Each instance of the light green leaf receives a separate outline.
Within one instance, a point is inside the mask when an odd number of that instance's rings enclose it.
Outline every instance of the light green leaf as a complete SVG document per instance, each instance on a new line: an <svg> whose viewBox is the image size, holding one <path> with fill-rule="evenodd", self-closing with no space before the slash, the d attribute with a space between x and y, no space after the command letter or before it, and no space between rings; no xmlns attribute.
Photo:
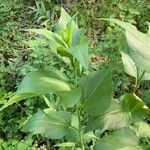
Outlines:
<svg viewBox="0 0 150 150"><path fill-rule="evenodd" d="M75 46L71 47L68 49L66 50L75 57L81 64L85 69L88 69L89 64L88 61L89 63L88 56L88 41L87 40L83 41L79 44Z"/></svg>
<svg viewBox="0 0 150 150"><path fill-rule="evenodd" d="M126 31L126 36L128 44L131 49L136 52L144 59L148 61L149 61L150 55L150 35L145 34L137 30L133 30L132 32L129 28L129 31Z"/></svg>
<svg viewBox="0 0 150 150"><path fill-rule="evenodd" d="M89 131L99 129L101 130L101 133L105 131L106 130L115 130L119 128L128 127L129 125L130 120L128 119L130 118L128 112L124 111L121 106L121 104L117 101L119 100L112 100L112 102L110 106L103 114L96 116L91 116L88 121L87 123L86 130Z"/></svg>
<svg viewBox="0 0 150 150"><path fill-rule="evenodd" d="M40 134L44 137L46 137L52 139L59 139L64 137L70 131L69 128L72 128L71 123L71 119L72 115L70 113L62 111L54 112L52 111L46 114L46 113L42 111L38 111L40 112L35 113L25 124L23 127L22 131L25 132L32 132L34 134Z"/></svg>
<svg viewBox="0 0 150 150"><path fill-rule="evenodd" d="M142 148L137 144L139 143L138 139L134 134L129 128L125 128L120 130L115 131L110 135L108 135L104 137L98 141L97 141L95 145L94 150L142 150Z"/></svg>
<svg viewBox="0 0 150 150"><path fill-rule="evenodd" d="M129 55L130 54L124 53L122 50L121 52L122 56L122 60L124 67L125 72L130 75L134 77L135 77L136 81L137 79L142 73L143 72L141 68L140 70L141 66L140 68L137 64L135 64ZM150 80L150 73L146 72L145 73L142 79L143 80ZM143 64L143 62L140 63Z"/></svg>
<svg viewBox="0 0 150 150"><path fill-rule="evenodd" d="M114 23L115 23L120 26L126 30L126 37L128 44L131 49L130 48L129 54L132 59L140 68L141 69L143 69L143 71L150 72L150 36L149 34L145 34L137 30L136 27L128 23L121 21L120 21L116 19L102 19L105 20L110 21Z"/></svg>
<svg viewBox="0 0 150 150"><path fill-rule="evenodd" d="M128 50L128 54L132 59L135 63L136 65L139 69L138 70L144 71L148 73L150 73L150 61L145 59L135 51L133 51L133 50L129 48Z"/></svg>
<svg viewBox="0 0 150 150"><path fill-rule="evenodd" d="M150 137L150 125L148 123L141 121L142 122L138 122L134 124L133 129L136 133L136 135L140 138L146 138Z"/></svg>
<svg viewBox="0 0 150 150"><path fill-rule="evenodd" d="M123 100L122 104L124 109L131 114L132 117L135 121L143 119L148 115L149 111L149 109L141 99L136 95L132 93L129 93L128 95L127 93Z"/></svg>
<svg viewBox="0 0 150 150"><path fill-rule="evenodd" d="M68 46L67 45L61 37L62 36L60 36L57 34L53 32L46 29L28 29L25 31L33 32L37 34L41 35L45 37L56 45L56 47L60 47L60 46L64 48L68 48Z"/></svg>
<svg viewBox="0 0 150 150"><path fill-rule="evenodd" d="M105 69L105 70L94 72L91 73L86 76L81 82L81 86L83 89L82 97L83 101L83 107L86 112L91 115L98 115L104 112L109 107L110 103L110 102L112 98L111 93L112 95L112 80L111 73L110 69Z"/></svg>
<svg viewBox="0 0 150 150"><path fill-rule="evenodd" d="M66 90L70 90L69 84L65 83L63 76L57 72L51 70L47 71L42 70L40 71L34 71L27 74L22 81L16 93L18 94L25 93L35 93L39 95L40 94L41 96L41 94L49 92L49 90L50 88L52 92Z"/></svg>
<svg viewBox="0 0 150 150"><path fill-rule="evenodd" d="M135 64L128 54L127 54L123 52L121 52L123 65L124 65L125 72L130 75L134 77L135 77L136 81L137 79L137 69Z"/></svg>
<svg viewBox="0 0 150 150"><path fill-rule="evenodd" d="M28 73L22 81L17 91L13 97L1 108L1 110L7 107L12 104L20 101L20 100L32 97L46 94L50 92L51 92L55 93L59 95L59 93L61 98L62 96L61 104L64 104L67 106L73 106L80 98L80 91L78 90L71 91L71 89L69 85L65 82L63 77L59 74L57 72L51 71L33 71L35 72ZM68 97L66 95L72 95ZM63 90L65 94L62 93ZM68 103L68 104L66 103L67 101ZM68 94L67 92L68 90ZM63 102L64 100L64 103Z"/></svg>
<svg viewBox="0 0 150 150"><path fill-rule="evenodd" d="M65 30L67 25L72 22L72 26L73 28L77 28L77 24L74 22L72 17L67 13L63 7L61 9L61 15L57 23L56 24L55 28L55 32L59 34L60 36L63 30L64 31Z"/></svg>
<svg viewBox="0 0 150 150"><path fill-rule="evenodd" d="M79 30L77 26L74 26L74 21L71 21L71 22L67 24L65 29L63 30L62 31L61 36L63 40L67 43L68 47L74 46L78 44L79 44L80 40L81 33L79 32L81 32L80 29Z"/></svg>
<svg viewBox="0 0 150 150"><path fill-rule="evenodd" d="M61 11L61 16L57 24L56 25L56 33L58 33L62 38L68 46L68 48L63 49L70 54L78 60L85 69L88 69L88 41L86 37L80 30L75 22L74 22L72 17L62 8ZM62 51L61 52L62 54Z"/></svg>

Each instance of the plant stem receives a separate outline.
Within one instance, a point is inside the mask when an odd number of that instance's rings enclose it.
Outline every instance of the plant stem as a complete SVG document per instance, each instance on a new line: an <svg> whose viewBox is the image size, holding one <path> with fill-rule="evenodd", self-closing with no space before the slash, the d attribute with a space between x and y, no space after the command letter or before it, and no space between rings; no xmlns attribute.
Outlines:
<svg viewBox="0 0 150 150"><path fill-rule="evenodd" d="M85 149L82 137L82 128L81 123L80 112L78 108L77 109L77 114L79 122L79 136L81 145L81 149L84 150L85 150Z"/></svg>
<svg viewBox="0 0 150 150"><path fill-rule="evenodd" d="M145 71L143 71L141 75L139 77L136 83L136 85L133 91L135 93L139 86L145 73Z"/></svg>
<svg viewBox="0 0 150 150"><path fill-rule="evenodd" d="M81 116L80 112L82 112L79 110L82 110L77 108L79 107L76 107L77 114L79 123L79 131L78 129L81 146L81 149L84 150L85 150L85 149L82 137L82 129L81 122L81 118L80 114ZM74 76L75 80L75 86L77 89L78 85L78 69L76 60L74 58L74 66L75 72Z"/></svg>

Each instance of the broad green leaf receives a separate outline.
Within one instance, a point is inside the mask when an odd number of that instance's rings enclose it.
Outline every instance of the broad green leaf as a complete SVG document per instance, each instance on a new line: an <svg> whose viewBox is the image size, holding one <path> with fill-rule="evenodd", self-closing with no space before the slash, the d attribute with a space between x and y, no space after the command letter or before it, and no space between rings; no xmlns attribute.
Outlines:
<svg viewBox="0 0 150 150"><path fill-rule="evenodd" d="M60 98L62 95L61 104L63 104L63 100L64 100L64 104L67 106L72 106L80 99L80 94L78 90L71 91L71 89L69 85L65 82L63 77L56 72L52 71L33 71L35 72L28 73L22 81L17 91L13 97L1 108L1 110L7 107L12 104L20 101L20 100L32 97L46 94L50 92L52 92L58 94L58 96L60 92ZM62 92L63 90L65 94L65 96ZM66 95L72 95L68 97ZM68 104L68 105L66 103L67 100ZM67 92L68 90L68 94Z"/></svg>
<svg viewBox="0 0 150 150"><path fill-rule="evenodd" d="M145 117L148 115L149 111L149 109L141 99L136 95L132 93L129 93L128 95L127 93L123 100L122 104L124 109L131 114L132 118L136 121L137 120L145 119L143 118Z"/></svg>
<svg viewBox="0 0 150 150"><path fill-rule="evenodd" d="M126 30L126 37L129 47L133 50L130 50L130 53L129 53L133 61L138 65L139 65L140 69L143 69L143 71L150 72L150 36L149 34L145 34L137 30L136 27L128 23L120 21L116 19L102 19L105 20L110 21L114 23L115 23L120 26Z"/></svg>
<svg viewBox="0 0 150 150"><path fill-rule="evenodd" d="M25 93L36 93L41 95L41 94L49 92L49 90L50 88L52 92L66 90L70 90L69 84L65 83L63 76L60 76L62 75L57 73L57 72L49 70L50 71L46 71L42 70L40 71L34 71L27 74L22 81L16 93L18 94Z"/></svg>
<svg viewBox="0 0 150 150"><path fill-rule="evenodd" d="M70 130L68 129L71 128L72 128L71 123L71 119L72 115L71 114L67 112L61 111L54 112L52 111L46 114L46 113L42 111L38 111L40 112L35 113L25 124L22 129L23 132L32 132L34 134L40 134L44 137L46 137L52 139L58 139L62 138L66 135L67 135Z"/></svg>
<svg viewBox="0 0 150 150"><path fill-rule="evenodd" d="M109 108L103 113L97 116L91 116L88 121L87 123L86 130L89 131L99 129L101 130L101 133L105 131L106 130L114 130L119 128L128 127L129 125L130 120L128 112L124 111L121 106L121 104L117 101L119 100L112 100L112 102Z"/></svg>
<svg viewBox="0 0 150 150"><path fill-rule="evenodd" d="M129 31L126 31L126 36L129 47L136 52L144 59L148 61L149 61L150 55L150 35L146 34L143 33L137 30L130 31L130 28Z"/></svg>
<svg viewBox="0 0 150 150"><path fill-rule="evenodd" d="M134 77L135 77L136 81L137 79L137 69L135 64L128 54L127 54L123 52L121 52L123 65L124 65L125 72L130 75Z"/></svg>
<svg viewBox="0 0 150 150"><path fill-rule="evenodd" d="M104 137L98 141L97 141L95 145L94 150L142 150L142 146L141 148L138 144L139 144L138 138L134 135L133 131L128 128L126 128L119 130L115 131L110 135L108 135Z"/></svg>
<svg viewBox="0 0 150 150"><path fill-rule="evenodd" d="M105 70L94 72L91 73L86 76L81 82L81 86L83 89L82 97L83 101L83 107L86 112L91 115L98 115L104 112L109 107L111 99L112 99L112 83L111 70L109 69L105 69Z"/></svg>
<svg viewBox="0 0 150 150"><path fill-rule="evenodd" d="M136 133L136 135L140 138L146 138L150 137L150 125L148 123L141 121L142 122L138 122L134 124L133 129Z"/></svg>
<svg viewBox="0 0 150 150"><path fill-rule="evenodd" d="M99 115L90 117L87 123L86 130L87 131L99 129L101 130L101 133L105 131L106 130L114 130L120 128L126 127L130 127L132 122L137 123L137 121L141 121L148 115L149 111L149 109L147 108L142 100L134 94L127 94L122 102L120 104L117 100L113 100L111 103L110 107L103 113Z"/></svg>

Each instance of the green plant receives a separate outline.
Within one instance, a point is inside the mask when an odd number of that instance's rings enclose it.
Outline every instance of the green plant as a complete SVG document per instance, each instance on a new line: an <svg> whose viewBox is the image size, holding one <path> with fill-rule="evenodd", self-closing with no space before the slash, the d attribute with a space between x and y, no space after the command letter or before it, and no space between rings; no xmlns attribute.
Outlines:
<svg viewBox="0 0 150 150"><path fill-rule="evenodd" d="M35 6L29 7L31 9L31 13L34 14L34 19L36 22L41 24L42 25L48 26L47 25L47 23L52 23L54 22L55 12L58 9L56 4L54 5L52 1L46 0L36 0L35 2Z"/></svg>
<svg viewBox="0 0 150 150"><path fill-rule="evenodd" d="M46 10L45 4L44 4L43 0L37 0L36 3L36 8L32 7L30 7L35 13L35 18L36 20L39 19L37 20L45 19L46 19L46 20L50 18L50 12Z"/></svg>
<svg viewBox="0 0 150 150"><path fill-rule="evenodd" d="M108 20L117 24L126 29L126 36L129 48L128 53L122 52L122 60L125 68L125 72L135 78L135 85L132 91L123 95L119 100L112 97L112 72L113 68L111 64L101 70L89 72L88 53L88 41L86 37L73 20L74 17L70 17L68 13L62 8L61 11L61 15L59 20L56 24L54 33L46 29L28 29L27 31L33 32L39 35L39 41L43 41L43 37L47 40L42 43L50 48L51 52L52 52L68 65L72 67L74 78L73 83L59 70L39 70L28 73L22 81L17 91L14 95L1 109L2 110L7 107L24 99L25 99L37 96L42 96L48 108L39 111L32 116L30 116L23 126L22 131L25 132L30 132L34 134L39 134L50 139L62 139L54 146L59 147L73 149L89 149L89 147L96 150L103 149L109 150L124 149L143 149L139 144L139 138L150 137L150 128L145 119L149 113L149 109L145 104L135 93L139 86L142 80L149 80L149 72L150 65L148 60L150 53L148 47L150 36L147 34L142 33L136 29L133 25L113 19L102 19L104 20ZM142 42L139 45L138 41ZM142 61L137 61L137 58Z"/></svg>

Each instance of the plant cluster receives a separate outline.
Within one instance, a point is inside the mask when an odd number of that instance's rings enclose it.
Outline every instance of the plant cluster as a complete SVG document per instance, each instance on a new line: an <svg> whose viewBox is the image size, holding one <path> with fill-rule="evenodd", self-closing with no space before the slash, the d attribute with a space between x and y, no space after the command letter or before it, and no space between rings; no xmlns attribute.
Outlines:
<svg viewBox="0 0 150 150"><path fill-rule="evenodd" d="M21 131L40 135L49 139L59 139L55 145L55 147L62 149L93 149L97 150L102 149L110 150L123 149L142 149L142 147L139 143L140 139L150 137L150 128L145 118L149 115L149 109L142 100L135 93L143 80L150 80L150 61L149 63L150 53L149 49L150 37L149 32L146 34L139 31L131 24L114 19L100 19L104 21L109 21L118 25L124 29L127 43L126 48L121 50L121 56L125 72L134 78L134 84L129 93L125 93L117 99L112 96L112 73L114 69L114 63L110 60L105 67L97 71L93 71L89 64L88 40L83 32L74 21L75 16L71 17L62 7L60 18L56 24L53 32L44 28L45 29L27 29L26 31L32 32L36 34L36 40L31 40L31 46L36 46L37 44L47 49L65 65L64 69L50 68L40 69L29 73L25 76L14 95L1 109L1 111L7 107L24 99L41 96L45 102L47 106L29 117L22 127ZM73 77L68 78L67 73L67 66L73 73ZM47 149L50 144L48 139Z"/></svg>

